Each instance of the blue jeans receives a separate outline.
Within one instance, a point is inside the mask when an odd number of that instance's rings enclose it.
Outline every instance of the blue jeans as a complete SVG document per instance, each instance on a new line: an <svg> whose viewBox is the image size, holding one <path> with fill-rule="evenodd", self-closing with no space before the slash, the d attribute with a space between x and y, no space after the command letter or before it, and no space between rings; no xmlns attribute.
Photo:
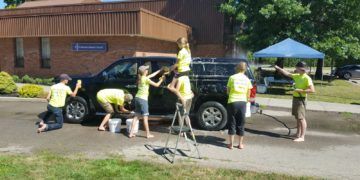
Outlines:
<svg viewBox="0 0 360 180"><path fill-rule="evenodd" d="M137 97L135 97L135 111L136 115L147 116L149 116L149 114L148 101Z"/></svg>
<svg viewBox="0 0 360 180"><path fill-rule="evenodd" d="M56 107L54 107L48 104L47 109L48 110L45 115L43 119L44 122L47 126L46 131L48 131L62 128L63 124L63 117L62 108ZM53 113L55 116L55 123L48 124L48 121L50 117Z"/></svg>

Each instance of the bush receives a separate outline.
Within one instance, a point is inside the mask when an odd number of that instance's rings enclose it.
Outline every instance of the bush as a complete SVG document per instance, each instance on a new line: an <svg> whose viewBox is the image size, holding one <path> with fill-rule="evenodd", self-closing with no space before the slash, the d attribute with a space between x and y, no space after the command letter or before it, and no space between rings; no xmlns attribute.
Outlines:
<svg viewBox="0 0 360 180"><path fill-rule="evenodd" d="M26 85L25 85L19 89L18 94L19 92L20 97L31 98L38 97L42 95L43 93L43 88L40 86L38 85L28 84Z"/></svg>
<svg viewBox="0 0 360 180"><path fill-rule="evenodd" d="M22 83L22 79L18 76L17 75L13 75L12 78L13 79L15 83Z"/></svg>
<svg viewBox="0 0 360 180"><path fill-rule="evenodd" d="M54 84L54 78L51 78L47 79L43 79L42 82L43 85L49 85L49 86Z"/></svg>
<svg viewBox="0 0 360 180"><path fill-rule="evenodd" d="M36 84L36 80L27 75L26 75L22 77L22 81L23 83Z"/></svg>
<svg viewBox="0 0 360 180"><path fill-rule="evenodd" d="M13 79L8 73L4 72L0 72L0 94L8 94L12 93L16 91L17 87Z"/></svg>
<svg viewBox="0 0 360 180"><path fill-rule="evenodd" d="M36 83L37 84L42 85L44 81L42 80L44 79L37 78L35 79Z"/></svg>

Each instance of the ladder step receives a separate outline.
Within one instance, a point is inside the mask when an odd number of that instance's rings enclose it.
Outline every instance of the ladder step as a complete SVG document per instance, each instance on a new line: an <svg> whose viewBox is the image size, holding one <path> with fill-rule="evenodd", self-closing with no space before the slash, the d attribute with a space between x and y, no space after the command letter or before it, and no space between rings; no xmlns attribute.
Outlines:
<svg viewBox="0 0 360 180"><path fill-rule="evenodd" d="M180 133L180 126L175 126L171 127L172 130L176 133ZM181 131L181 133L184 133L191 132L191 129L188 127L183 127Z"/></svg>

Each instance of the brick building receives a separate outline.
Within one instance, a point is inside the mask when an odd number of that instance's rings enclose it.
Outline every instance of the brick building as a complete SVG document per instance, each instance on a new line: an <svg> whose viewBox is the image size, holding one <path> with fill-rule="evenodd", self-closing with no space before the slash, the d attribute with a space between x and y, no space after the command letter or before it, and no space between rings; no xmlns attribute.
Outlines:
<svg viewBox="0 0 360 180"><path fill-rule="evenodd" d="M180 37L189 37L193 56L205 56L220 57L226 54L226 46L224 42L224 17L216 8L223 0L147 0L104 3L93 0L66 0L62 1L40 0L33 0L26 2L15 9L7 10L0 10L0 70L19 75L28 75L40 77L54 76L63 73L74 74L95 73L122 57L139 56L175 56L177 49L175 41Z"/></svg>

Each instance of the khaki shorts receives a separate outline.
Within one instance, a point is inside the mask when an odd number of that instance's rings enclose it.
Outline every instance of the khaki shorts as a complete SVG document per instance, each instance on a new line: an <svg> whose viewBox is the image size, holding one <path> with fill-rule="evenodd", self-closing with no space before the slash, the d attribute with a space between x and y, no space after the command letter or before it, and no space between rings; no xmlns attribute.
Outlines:
<svg viewBox="0 0 360 180"><path fill-rule="evenodd" d="M114 109L112 105L108 102L104 103L100 103L101 107L106 111L106 113L110 114L114 114Z"/></svg>
<svg viewBox="0 0 360 180"><path fill-rule="evenodd" d="M305 119L306 111L306 98L293 97L292 108L292 115L294 115L296 119L300 120L301 119Z"/></svg>

